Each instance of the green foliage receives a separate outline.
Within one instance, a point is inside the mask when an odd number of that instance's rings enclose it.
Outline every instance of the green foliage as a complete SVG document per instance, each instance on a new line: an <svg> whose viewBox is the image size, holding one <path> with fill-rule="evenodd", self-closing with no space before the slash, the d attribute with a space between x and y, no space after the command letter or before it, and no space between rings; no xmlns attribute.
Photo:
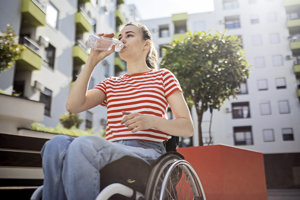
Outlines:
<svg viewBox="0 0 300 200"><path fill-rule="evenodd" d="M59 116L59 119L61 123L65 128L69 129L73 127L79 128L80 124L84 121L83 120L79 118L77 114L71 113L65 113L67 114L63 114L60 118Z"/></svg>
<svg viewBox="0 0 300 200"><path fill-rule="evenodd" d="M118 5L124 4L126 2L123 0L117 0L116 4L117 2L117 6Z"/></svg>
<svg viewBox="0 0 300 200"><path fill-rule="evenodd" d="M13 62L17 60L20 56L23 50L24 50L24 46L17 43L16 40L16 35L13 30L11 25L8 25L6 31L2 31L2 32L0 35L0 71L4 71L9 68L12 67Z"/></svg>
<svg viewBox="0 0 300 200"><path fill-rule="evenodd" d="M175 40L165 48L165 55L162 60L161 67L167 68L174 73L180 82L186 99L189 105L195 105L198 117L198 122L202 122L203 113L209 109L211 113L215 109L220 109L225 100L229 99L230 96L235 97L241 83L247 79L249 75L249 68L243 49L241 48L240 39L235 36L230 35L226 35L223 33L217 32L213 34L204 31L194 33L188 32L186 38L182 40ZM201 126L199 126L199 133L202 133Z"/></svg>
<svg viewBox="0 0 300 200"><path fill-rule="evenodd" d="M56 127L55 128L51 127L47 127L42 124L37 123L33 123L31 128L36 131L47 132L57 134L61 134L68 135L76 137L86 135L95 135L93 132L93 130L81 130L74 127L73 127L69 129L65 128L60 124ZM102 134L97 134L100 136L102 136Z"/></svg>

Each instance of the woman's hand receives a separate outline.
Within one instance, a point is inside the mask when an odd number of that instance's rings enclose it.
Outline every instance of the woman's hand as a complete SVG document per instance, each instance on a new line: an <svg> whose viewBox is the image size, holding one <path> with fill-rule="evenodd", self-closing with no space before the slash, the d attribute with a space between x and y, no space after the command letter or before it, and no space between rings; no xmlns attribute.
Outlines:
<svg viewBox="0 0 300 200"><path fill-rule="evenodd" d="M124 124L130 130L134 133L142 130L146 130L154 127L153 126L153 125L155 118L154 116L147 115L138 113L134 113L123 111L123 115L125 116L121 122L121 124Z"/></svg>
<svg viewBox="0 0 300 200"><path fill-rule="evenodd" d="M91 49L90 55L89 58L88 58L92 66L94 67L102 60L109 55L114 52L115 48L115 46L113 46L111 50L108 51L96 50ZM103 34L98 34L98 36L102 36L112 38L114 37L114 33L107 34L101 33Z"/></svg>

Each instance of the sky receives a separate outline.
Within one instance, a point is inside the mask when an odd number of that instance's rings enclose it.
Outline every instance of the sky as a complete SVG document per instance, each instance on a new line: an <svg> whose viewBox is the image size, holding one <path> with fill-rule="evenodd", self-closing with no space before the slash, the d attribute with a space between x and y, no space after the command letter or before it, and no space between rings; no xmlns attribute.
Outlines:
<svg viewBox="0 0 300 200"><path fill-rule="evenodd" d="M189 14L194 13L212 11L213 9L213 0L125 0L125 4L135 4L140 13L143 20L164 17L169 17L173 14L179 13L186 12Z"/></svg>

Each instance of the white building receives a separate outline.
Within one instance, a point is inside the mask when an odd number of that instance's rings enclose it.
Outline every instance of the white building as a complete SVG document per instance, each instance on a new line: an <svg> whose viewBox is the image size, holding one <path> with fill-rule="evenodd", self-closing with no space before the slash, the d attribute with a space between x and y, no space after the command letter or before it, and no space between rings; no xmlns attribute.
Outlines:
<svg viewBox="0 0 300 200"><path fill-rule="evenodd" d="M226 30L226 34L236 35L241 38L249 64L252 65L249 79L241 86L241 90L237 98L228 100L220 111L214 110L212 125L213 144L224 144L264 153L268 188L299 188L300 180L300 166L299 162L300 148L300 64L300 47L299 43L300 27L300 2L296 0L214 0L215 9L211 12L190 14L184 13L174 14L169 17L145 20L141 21L152 31L155 43L160 55L163 56L162 47L189 30L193 32L198 31L209 31L213 33L217 30L222 31ZM205 113L202 125L205 141L208 136L208 130L210 117L210 113ZM196 129L193 144L198 146L197 123L195 112L192 113ZM276 172L285 169L285 177L278 177Z"/></svg>
<svg viewBox="0 0 300 200"><path fill-rule="evenodd" d="M31 100L39 101L45 103L44 119L40 122L49 127L56 127L59 122L59 117L66 113L65 104L72 84L87 59L89 51L85 46L85 42L90 34L99 33L116 33L116 18L122 18L121 12L117 9L116 0L80 0L76 1L44 0L19 0L9 1L1 0L0 5L0 27L1 31L6 29L6 24L11 24L14 30L19 37L20 42L24 44L26 48L21 57L12 68L0 73L0 89L7 94L19 93L21 97ZM105 108L99 106L88 111L80 113L79 117L84 120L80 128L95 128L95 132L100 132L105 129L106 117ZM91 88L106 77L113 76L115 72L114 68L118 65L114 55L110 55L95 68L90 83Z"/></svg>

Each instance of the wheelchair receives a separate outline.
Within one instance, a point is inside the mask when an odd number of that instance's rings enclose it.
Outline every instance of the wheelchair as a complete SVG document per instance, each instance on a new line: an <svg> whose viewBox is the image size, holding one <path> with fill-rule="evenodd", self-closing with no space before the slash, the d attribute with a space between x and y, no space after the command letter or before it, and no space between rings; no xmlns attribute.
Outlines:
<svg viewBox="0 0 300 200"><path fill-rule="evenodd" d="M100 172L100 192L96 199L97 200L206 200L202 184L196 172L189 162L185 160L183 156L176 151L178 141L178 137L172 137L166 144L167 153L158 158L158 160L151 165L144 161L134 157L126 156L107 165ZM42 198L42 185L33 193L32 197L40 199Z"/></svg>

